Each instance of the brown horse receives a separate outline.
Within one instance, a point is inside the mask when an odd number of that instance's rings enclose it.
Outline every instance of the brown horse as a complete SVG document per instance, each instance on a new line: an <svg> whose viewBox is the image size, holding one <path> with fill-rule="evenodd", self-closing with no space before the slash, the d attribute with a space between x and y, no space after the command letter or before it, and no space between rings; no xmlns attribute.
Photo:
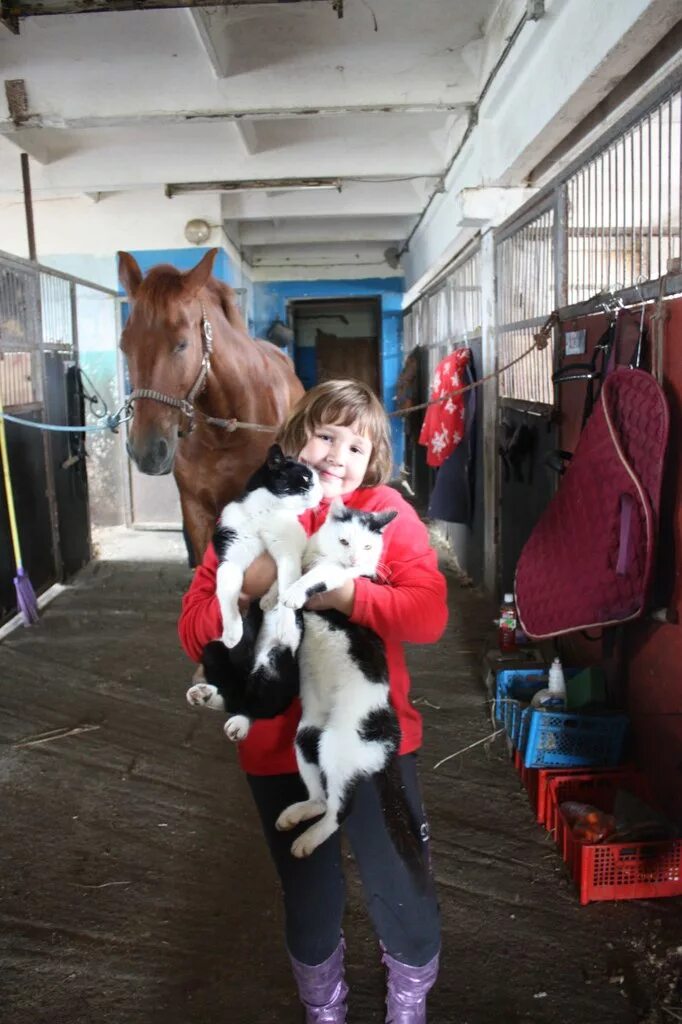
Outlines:
<svg viewBox="0 0 682 1024"><path fill-rule="evenodd" d="M158 475L173 472L179 489L183 518L197 561L201 559L213 533L216 518L223 506L241 492L248 478L262 462L277 433L238 428L232 432L208 421L208 417L278 427L303 391L289 358L272 344L250 338L231 288L210 276L217 249L211 249L193 269L184 273L169 265L155 266L144 278L137 263L129 253L119 252L119 277L133 307L122 333L121 348L128 361L134 412L128 435L127 450L143 474Z"/></svg>

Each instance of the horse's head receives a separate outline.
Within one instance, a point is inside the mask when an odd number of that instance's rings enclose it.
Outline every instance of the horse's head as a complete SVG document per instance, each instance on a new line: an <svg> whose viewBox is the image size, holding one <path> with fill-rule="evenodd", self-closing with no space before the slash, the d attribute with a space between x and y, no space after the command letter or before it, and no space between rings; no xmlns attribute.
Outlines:
<svg viewBox="0 0 682 1024"><path fill-rule="evenodd" d="M185 400L199 377L203 356L202 327L202 305L197 295L210 276L217 249L211 249L193 269L185 273L166 265L153 267L144 279L136 260L127 252L119 252L119 278L131 303L131 313L121 335L121 348L127 359L131 384L134 390L150 389L170 399ZM133 419L129 430L127 446L129 454L143 473L160 476L171 471L176 450L179 427L184 415L180 407L147 397L135 401Z"/></svg>

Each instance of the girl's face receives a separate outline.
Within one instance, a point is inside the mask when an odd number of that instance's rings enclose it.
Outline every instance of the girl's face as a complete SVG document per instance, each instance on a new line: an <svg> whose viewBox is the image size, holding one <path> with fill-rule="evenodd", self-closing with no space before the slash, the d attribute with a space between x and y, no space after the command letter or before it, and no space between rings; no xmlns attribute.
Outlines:
<svg viewBox="0 0 682 1024"><path fill-rule="evenodd" d="M356 425L350 427L331 425L324 425L315 429L298 457L318 471L324 497L330 499L352 492L362 485L372 452L372 444L368 437L358 433Z"/></svg>

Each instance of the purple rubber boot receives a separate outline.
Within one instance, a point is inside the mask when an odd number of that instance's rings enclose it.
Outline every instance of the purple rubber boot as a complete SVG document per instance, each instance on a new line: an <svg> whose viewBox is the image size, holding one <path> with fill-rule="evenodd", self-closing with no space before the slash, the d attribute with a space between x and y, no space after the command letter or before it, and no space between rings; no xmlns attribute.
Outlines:
<svg viewBox="0 0 682 1024"><path fill-rule="evenodd" d="M382 959L387 968L387 994L386 1003L387 1007L386 1024L426 1024L426 996L435 983L438 974L439 954L422 967L414 967L397 961L384 950Z"/></svg>
<svg viewBox="0 0 682 1024"><path fill-rule="evenodd" d="M306 1024L346 1024L346 998L349 991L344 979L344 959L345 943L342 938L336 949L329 958L320 964L312 966L303 964L290 955L294 975L298 989L300 999L306 1010Z"/></svg>

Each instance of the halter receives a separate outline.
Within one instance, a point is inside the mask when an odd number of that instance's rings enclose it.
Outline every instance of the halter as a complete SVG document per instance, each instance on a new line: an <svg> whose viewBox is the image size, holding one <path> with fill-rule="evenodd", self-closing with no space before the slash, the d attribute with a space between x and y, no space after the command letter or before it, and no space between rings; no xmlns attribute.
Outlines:
<svg viewBox="0 0 682 1024"><path fill-rule="evenodd" d="M134 389L128 397L126 404L126 411L132 410L132 406L135 401L142 398L150 399L180 410L188 418L189 424L187 431L178 431L179 436L183 437L190 433L194 427L196 410L194 402L205 386L210 366L210 359L213 348L213 332L211 324L207 317L203 302L201 308L202 317L201 322L202 359L198 375L186 398L180 399L152 389L144 388Z"/></svg>

